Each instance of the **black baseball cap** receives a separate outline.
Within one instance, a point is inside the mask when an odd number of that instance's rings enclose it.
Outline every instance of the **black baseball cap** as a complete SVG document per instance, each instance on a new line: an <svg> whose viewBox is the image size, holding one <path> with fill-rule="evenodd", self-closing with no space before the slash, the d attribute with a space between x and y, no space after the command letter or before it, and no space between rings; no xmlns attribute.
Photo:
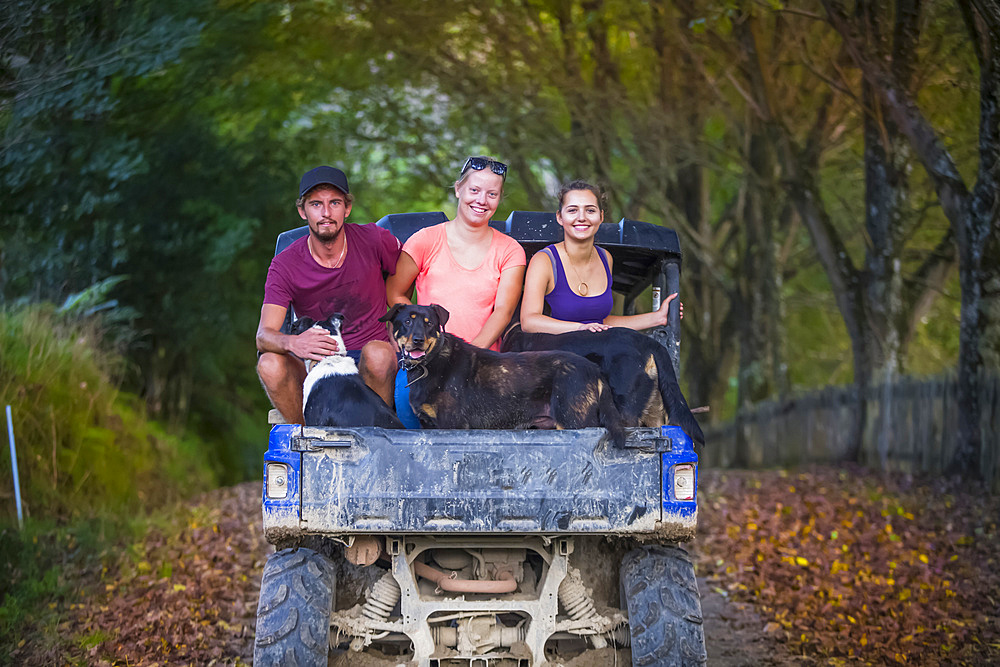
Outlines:
<svg viewBox="0 0 1000 667"><path fill-rule="evenodd" d="M319 166L308 171L303 175L300 184L300 197L304 196L309 191L319 185L330 185L340 190L345 194L349 194L349 189L347 177L342 171L336 168L328 166Z"/></svg>

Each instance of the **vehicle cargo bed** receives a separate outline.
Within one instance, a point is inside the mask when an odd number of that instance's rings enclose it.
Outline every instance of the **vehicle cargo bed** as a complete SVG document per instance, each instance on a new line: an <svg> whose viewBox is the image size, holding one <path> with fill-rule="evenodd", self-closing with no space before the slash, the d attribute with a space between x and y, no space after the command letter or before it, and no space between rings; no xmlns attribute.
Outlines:
<svg viewBox="0 0 1000 667"><path fill-rule="evenodd" d="M626 448L618 449L610 442L604 429L507 431L503 430L385 430L377 428L331 429L279 425L274 427L268 460L289 465L290 487L301 491L277 504L273 498L265 505L265 530L331 534L346 533L604 533L647 534L679 540L692 538L696 521L696 499L684 503L673 498L673 475L662 467L697 461L689 438L677 427L629 429Z"/></svg>

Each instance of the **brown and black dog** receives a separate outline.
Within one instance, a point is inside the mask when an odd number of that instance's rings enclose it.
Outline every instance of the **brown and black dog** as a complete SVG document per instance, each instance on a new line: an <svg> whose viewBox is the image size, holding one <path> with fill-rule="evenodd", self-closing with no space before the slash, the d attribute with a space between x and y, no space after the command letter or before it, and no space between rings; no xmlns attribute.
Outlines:
<svg viewBox="0 0 1000 667"><path fill-rule="evenodd" d="M504 338L503 349L518 352L548 350L563 350L582 356L598 365L607 380L615 403L624 421L624 425L654 427L667 424L681 427L696 444L704 446L704 436L681 391L667 350L659 342L648 336L628 328L614 328L599 332L575 331L561 334L525 333L517 325Z"/></svg>
<svg viewBox="0 0 1000 667"><path fill-rule="evenodd" d="M478 348L442 330L450 314L441 305L419 306L396 304L381 320L391 322L393 335L401 350L410 388L410 403L423 428L474 429L524 429L544 425L560 429L569 429L604 426L617 446L625 444L622 420L598 367L580 356L567 352L500 353Z"/></svg>

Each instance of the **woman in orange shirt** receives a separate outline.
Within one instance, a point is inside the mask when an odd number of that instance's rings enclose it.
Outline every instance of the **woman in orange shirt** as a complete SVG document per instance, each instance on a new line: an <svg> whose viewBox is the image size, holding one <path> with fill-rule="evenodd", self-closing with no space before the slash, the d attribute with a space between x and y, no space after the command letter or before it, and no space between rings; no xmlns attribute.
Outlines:
<svg viewBox="0 0 1000 667"><path fill-rule="evenodd" d="M516 240L488 226L501 198L507 169L506 165L486 156L474 156L467 159L454 186L458 209L453 219L418 231L407 240L399 257L395 273L386 282L388 305L411 303L412 290L415 284L418 305L440 304L450 313L445 330L479 347L499 350L499 338L512 316L521 296L526 263L525 253ZM396 400L397 411L408 427L416 422L407 420L409 408L404 373L397 373Z"/></svg>
<svg viewBox="0 0 1000 667"><path fill-rule="evenodd" d="M394 274L388 278L386 286L388 305L412 303L410 297L415 284L418 305L440 304L450 313L445 330L479 347L499 350L498 339L509 322L520 299L526 263L525 252L514 239L488 226L501 198L507 166L488 157L477 156L468 158L454 187L458 203L455 217L451 220L416 232L405 243Z"/></svg>

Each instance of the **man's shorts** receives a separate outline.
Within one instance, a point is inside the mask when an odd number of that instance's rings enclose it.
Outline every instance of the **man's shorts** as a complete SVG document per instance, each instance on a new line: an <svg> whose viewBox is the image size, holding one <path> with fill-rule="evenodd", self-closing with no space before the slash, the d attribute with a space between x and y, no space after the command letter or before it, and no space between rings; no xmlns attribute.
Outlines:
<svg viewBox="0 0 1000 667"><path fill-rule="evenodd" d="M361 350L346 350L346 355L353 359L357 365L360 363ZM257 352L257 359L259 360L262 354L262 353L259 349Z"/></svg>

